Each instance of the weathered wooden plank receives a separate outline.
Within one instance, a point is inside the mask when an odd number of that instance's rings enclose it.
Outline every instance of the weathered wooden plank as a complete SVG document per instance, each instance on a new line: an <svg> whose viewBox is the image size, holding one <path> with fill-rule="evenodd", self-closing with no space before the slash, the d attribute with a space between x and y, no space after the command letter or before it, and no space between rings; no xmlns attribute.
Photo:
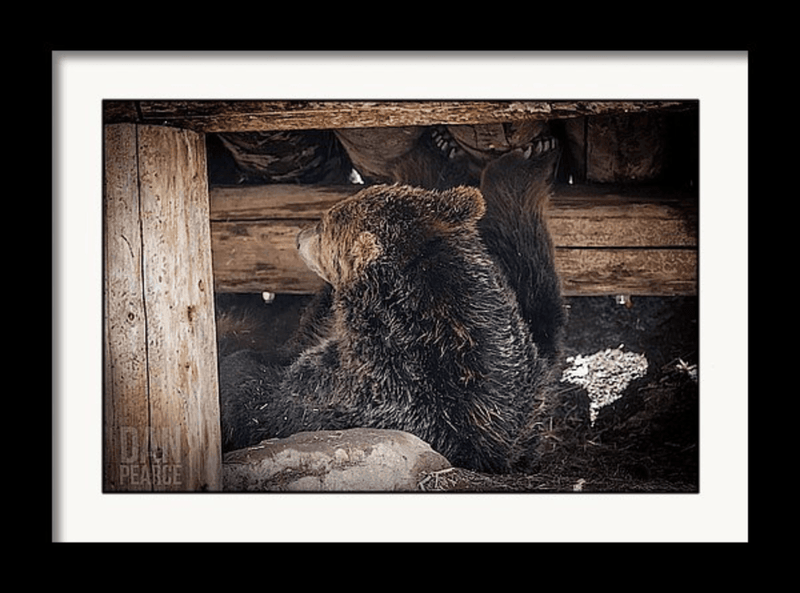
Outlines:
<svg viewBox="0 0 800 593"><path fill-rule="evenodd" d="M181 483L174 489L187 490L218 490L221 486L221 460L213 286L208 194L204 137L191 131L141 125L139 133L140 174L145 292L148 310L148 348L151 403L150 427L157 433L170 433L170 439L180 438ZM152 453L160 455L176 442L155 443Z"/></svg>
<svg viewBox="0 0 800 593"><path fill-rule="evenodd" d="M106 424L106 490L123 491L140 489L164 491L220 490L221 486L221 456L212 270L204 137L194 132L162 127L121 125L106 127L106 211L105 244L111 250L106 261L106 338L115 348L107 348L106 371L114 376L112 388L105 393L106 410L135 410L126 416L115 412ZM136 360L136 374L119 372L121 362ZM114 440L117 433L128 441ZM124 175L125 184L115 181Z"/></svg>
<svg viewBox="0 0 800 593"><path fill-rule="evenodd" d="M204 132L237 132L278 130L331 129L449 124L478 124L522 120L566 118L607 113L625 113L664 108L682 108L686 103L679 101L530 101L526 100L502 101L313 101L286 100L278 101L104 101L105 123L125 121L186 128Z"/></svg>
<svg viewBox="0 0 800 593"><path fill-rule="evenodd" d="M343 185L331 186L287 184L235 186L221 186L211 187L209 191L210 203L210 217L212 221L297 220L319 219L323 213L340 201L363 189L364 185Z"/></svg>
<svg viewBox="0 0 800 593"><path fill-rule="evenodd" d="M313 293L323 286L323 282L304 265L295 248L295 237L300 228L315 221L289 220L291 221L212 222L212 239L216 287L218 292L268 292L298 294ZM607 249L558 247L556 251L556 264L562 277L564 291L567 296L582 296L608 294L670 295L696 295L697 285L697 253L694 249L632 248L619 248Z"/></svg>
<svg viewBox="0 0 800 593"><path fill-rule="evenodd" d="M556 245L566 247L685 247L697 245L697 207L695 201L681 194L664 190L643 188L631 189L566 185L558 187L549 210L550 226ZM337 186L263 185L256 186L215 187L210 190L211 218L215 221L305 220L319 219L331 206L362 189L359 185Z"/></svg>
<svg viewBox="0 0 800 593"><path fill-rule="evenodd" d="M549 211L551 232L557 249L557 260L564 282L565 294L572 295L617 294L695 294L697 281L697 202L678 193L652 188L614 188L590 186L558 186ZM309 271L296 252L295 236L301 228L317 220L334 204L360 190L363 186L331 186L268 185L264 186L217 187L210 190L214 264L216 289L221 292L262 292L309 293L321 288L323 282Z"/></svg>
<svg viewBox="0 0 800 593"><path fill-rule="evenodd" d="M672 296L697 294L697 252L689 249L589 249L557 248L555 261L561 277L563 291L566 296L593 296L622 294Z"/></svg>
<svg viewBox="0 0 800 593"><path fill-rule="evenodd" d="M220 292L269 292L295 294L313 293L323 286L323 282L304 265L294 246L296 233L303 226L301 221L288 221L284 223L212 223L216 288ZM598 249L556 248L556 264L562 278L564 293L568 296L585 296L609 294L669 295L694 295L697 290L697 252L691 249Z"/></svg>
<svg viewBox="0 0 800 593"><path fill-rule="evenodd" d="M147 432L137 429L148 425L149 406L146 331L142 270L142 244L139 213L138 170L135 126L122 125L105 127L105 148L104 210L105 220L104 245L104 362L104 489L110 491L124 490L128 491L151 490L151 484L131 479L131 467L141 467L140 454L147 449Z"/></svg>
<svg viewBox="0 0 800 593"><path fill-rule="evenodd" d="M663 189L640 187L632 188L564 185L557 188L548 212L550 227L556 245L560 247L634 247L638 248L697 247L698 219L697 201L689 196Z"/></svg>
<svg viewBox="0 0 800 593"><path fill-rule="evenodd" d="M300 257L296 247L296 237L301 228L314 223L314 220L271 221L212 222L212 247L215 285L217 292L270 292L296 294L313 293L323 286L323 281L306 266Z"/></svg>

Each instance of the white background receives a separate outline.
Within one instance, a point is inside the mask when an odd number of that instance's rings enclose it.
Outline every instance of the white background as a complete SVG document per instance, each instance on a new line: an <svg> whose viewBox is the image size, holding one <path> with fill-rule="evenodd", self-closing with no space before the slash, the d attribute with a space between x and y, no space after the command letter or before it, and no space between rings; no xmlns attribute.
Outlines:
<svg viewBox="0 0 800 593"><path fill-rule="evenodd" d="M53 53L54 107L54 354L54 540L64 541L746 541L748 537L747 327L748 67L747 53L585 53L255 54L119 54L115 53ZM700 99L700 323L701 431L700 494L665 495L471 494L437 495L275 495L210 494L102 495L101 255L102 99Z"/></svg>

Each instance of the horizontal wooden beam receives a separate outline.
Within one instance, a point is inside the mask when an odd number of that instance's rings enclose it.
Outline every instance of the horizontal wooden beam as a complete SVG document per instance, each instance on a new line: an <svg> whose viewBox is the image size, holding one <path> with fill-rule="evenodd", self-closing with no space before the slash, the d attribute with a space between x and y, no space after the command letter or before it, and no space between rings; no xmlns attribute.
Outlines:
<svg viewBox="0 0 800 593"><path fill-rule="evenodd" d="M697 200L683 194L658 188L587 186L563 185L558 188L552 200L548 214L550 229L557 247L614 248L697 248L698 219Z"/></svg>
<svg viewBox="0 0 800 593"><path fill-rule="evenodd" d="M697 202L679 194L657 190L565 186L558 188L550 207L550 226L556 247L556 260L567 295L631 294L652 295L684 295L697 293ZM210 214L216 290L220 292L247 292L310 293L322 287L322 281L303 264L295 248L295 238L300 229L313 223L334 204L358 191L364 186L337 186L267 185L210 188Z"/></svg>
<svg viewBox="0 0 800 593"><path fill-rule="evenodd" d="M549 212L550 226L558 247L692 247L697 246L697 202L681 193L657 188L637 188L563 185L556 190ZM324 186L277 184L254 186L230 186L212 187L210 191L210 216L213 221L238 221L317 220L333 205L363 188L359 185Z"/></svg>
<svg viewBox="0 0 800 593"><path fill-rule="evenodd" d="M666 296L695 295L697 290L697 251L685 249L590 249L556 248L556 266L561 277L563 293L568 296L636 295L651 296Z"/></svg>
<svg viewBox="0 0 800 593"><path fill-rule="evenodd" d="M655 109L683 109L697 103L679 101L385 101L115 101L104 101L104 123L141 123L186 128L208 133L316 129L339 129L348 128L480 124L525 120L559 119L591 115L640 112Z"/></svg>
<svg viewBox="0 0 800 593"><path fill-rule="evenodd" d="M295 240L298 232L306 226L313 224L314 220L293 220L289 221L269 221L211 222L212 251L214 264L215 285L217 292L233 292L252 293L265 292L296 294L316 293L323 285L323 281L306 266L297 253Z"/></svg>

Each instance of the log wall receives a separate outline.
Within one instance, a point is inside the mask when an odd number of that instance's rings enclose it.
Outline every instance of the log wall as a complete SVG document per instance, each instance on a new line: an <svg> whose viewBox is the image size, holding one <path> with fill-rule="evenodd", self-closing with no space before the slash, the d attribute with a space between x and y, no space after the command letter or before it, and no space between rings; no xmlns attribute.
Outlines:
<svg viewBox="0 0 800 593"><path fill-rule="evenodd" d="M672 192L599 188L588 186L563 186L556 192L550 211L550 226L556 247L556 263L562 276L565 294L569 296L613 294L665 295L692 295L697 290L697 209L680 195ZM358 185L326 187L291 185L217 187L211 189L211 222L216 290L220 292L253 292L302 293L315 292L323 282L305 266L296 251L295 236L300 229L317 221L329 207L362 188Z"/></svg>

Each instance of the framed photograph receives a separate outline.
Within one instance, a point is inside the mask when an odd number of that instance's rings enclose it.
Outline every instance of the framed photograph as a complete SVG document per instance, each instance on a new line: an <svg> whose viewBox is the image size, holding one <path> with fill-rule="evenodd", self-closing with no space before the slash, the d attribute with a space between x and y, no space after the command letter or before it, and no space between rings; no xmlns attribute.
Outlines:
<svg viewBox="0 0 800 593"><path fill-rule="evenodd" d="M729 318L747 319L747 144L738 130L747 130L747 52L697 53L231 54L74 54L54 53L54 122L56 250L55 540L318 541L608 541L742 541L747 539L746 341L731 340ZM463 517L486 512L503 517L478 534L463 529Z"/></svg>

